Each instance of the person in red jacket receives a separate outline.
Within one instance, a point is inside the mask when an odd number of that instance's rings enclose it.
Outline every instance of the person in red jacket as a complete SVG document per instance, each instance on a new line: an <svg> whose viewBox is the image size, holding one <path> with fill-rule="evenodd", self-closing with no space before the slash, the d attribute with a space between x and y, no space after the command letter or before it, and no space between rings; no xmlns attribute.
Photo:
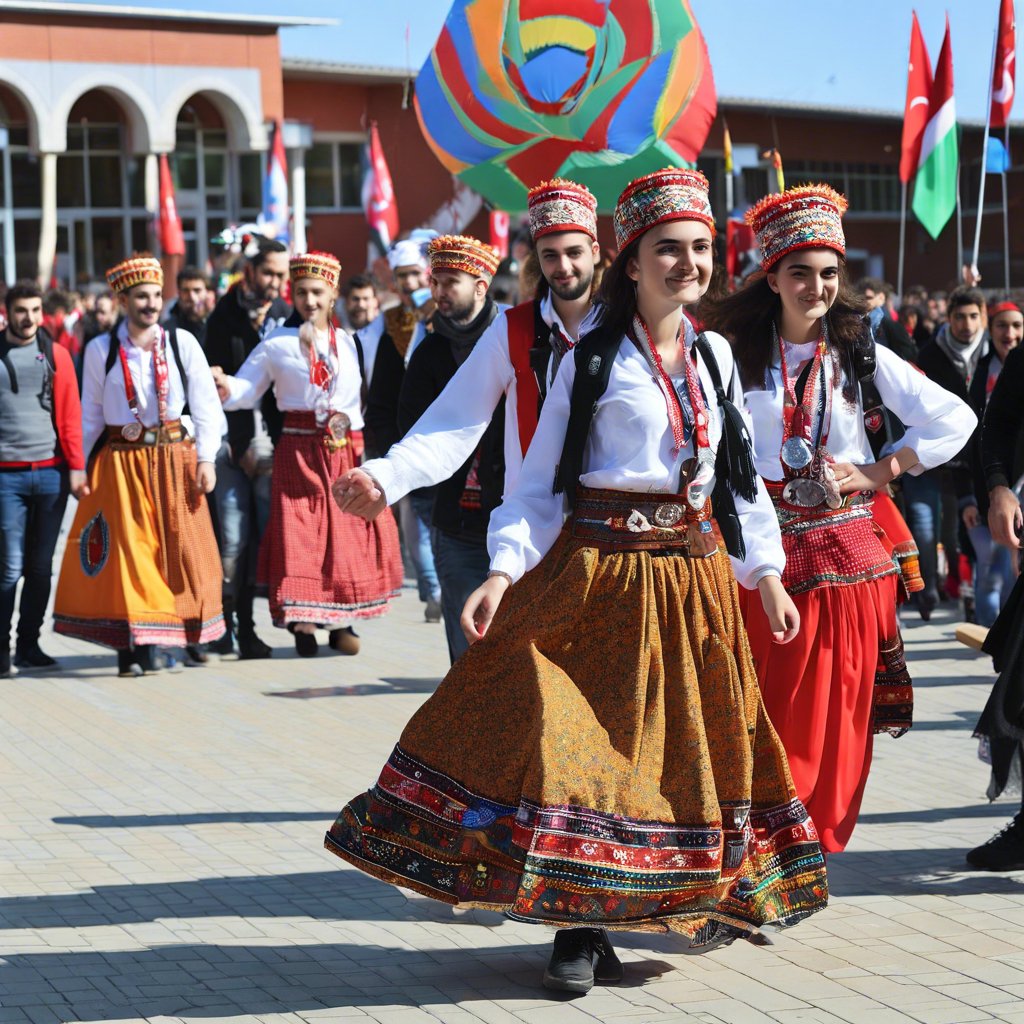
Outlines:
<svg viewBox="0 0 1024 1024"><path fill-rule="evenodd" d="M33 283L18 283L5 296L7 326L0 334L0 678L7 678L19 669L53 668L57 662L40 649L39 638L51 589L52 559L69 492L78 497L87 493L82 435L81 408L72 356L43 329L43 298ZM12 667L10 637L17 583L23 578L14 662Z"/></svg>

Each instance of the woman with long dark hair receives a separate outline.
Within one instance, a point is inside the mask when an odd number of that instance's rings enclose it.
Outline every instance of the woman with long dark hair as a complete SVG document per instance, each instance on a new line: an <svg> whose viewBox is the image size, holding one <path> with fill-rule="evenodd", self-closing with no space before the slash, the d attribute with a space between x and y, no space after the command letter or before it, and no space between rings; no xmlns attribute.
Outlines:
<svg viewBox="0 0 1024 1024"><path fill-rule="evenodd" d="M515 919L560 926L543 982L550 989L580 993L623 976L605 929L682 931L697 950L755 934L764 922L791 924L826 905L824 865L813 827L793 790L782 747L764 712L740 617L736 581L757 589L778 643L791 639L798 621L780 582L783 558L775 512L753 470L743 420L727 395L739 396L729 345L720 336L696 337L681 311L706 291L712 268L713 224L705 178L699 172L667 170L634 181L620 197L614 218L620 253L601 286L606 318L562 362L516 484L490 519L491 575L466 603L462 625L473 645L409 723L375 787L348 803L326 837L327 849L375 876L449 903L503 910ZM730 516L734 574L711 509L711 491Z"/></svg>
<svg viewBox="0 0 1024 1024"><path fill-rule="evenodd" d="M809 185L766 197L747 214L760 246L763 271L737 292L704 308L705 323L731 338L753 424L755 462L776 507L786 553L784 584L800 611L801 636L785 648L772 643L773 626L758 603L741 594L748 634L768 714L784 743L798 793L816 825L826 852L841 852L853 831L863 794L876 730L901 735L911 723L912 693L897 621L897 570L891 543L873 516L873 496L902 472L920 473L954 456L974 426L970 409L883 346L876 347L873 382L884 403L908 427L897 451L874 462L866 432L860 382L866 375L859 349L868 338L863 305L845 282L845 239L841 221L847 201L827 185Z"/></svg>

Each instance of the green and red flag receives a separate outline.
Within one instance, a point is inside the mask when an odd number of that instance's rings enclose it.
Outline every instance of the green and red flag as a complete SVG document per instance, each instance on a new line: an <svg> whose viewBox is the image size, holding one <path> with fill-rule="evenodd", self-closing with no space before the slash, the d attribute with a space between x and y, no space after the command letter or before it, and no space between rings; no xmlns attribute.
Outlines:
<svg viewBox="0 0 1024 1024"><path fill-rule="evenodd" d="M928 119L922 137L913 197L912 208L918 219L933 238L937 238L951 218L956 208L958 181L958 143L953 81L953 70L949 21L947 16L945 35L937 63L929 99Z"/></svg>

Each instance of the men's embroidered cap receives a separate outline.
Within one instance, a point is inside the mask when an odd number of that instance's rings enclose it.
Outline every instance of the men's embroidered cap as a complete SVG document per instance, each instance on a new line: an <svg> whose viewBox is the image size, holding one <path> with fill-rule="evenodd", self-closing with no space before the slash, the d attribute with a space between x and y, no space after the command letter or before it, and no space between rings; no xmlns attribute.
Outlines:
<svg viewBox="0 0 1024 1024"><path fill-rule="evenodd" d="M550 181L543 182L530 190L528 196L529 227L533 242L548 234L564 232L582 232L597 240L597 198L585 187L566 179L556 178Z"/></svg>
<svg viewBox="0 0 1024 1024"><path fill-rule="evenodd" d="M140 284L153 284L162 287L164 282L163 270L158 260L149 253L136 254L107 270L105 275L110 288L116 293L121 294Z"/></svg>
<svg viewBox="0 0 1024 1024"><path fill-rule="evenodd" d="M289 276L291 281L309 277L322 279L329 284L332 288L337 287L341 270L341 265L339 261L333 254L319 251L315 251L292 256L289 262Z"/></svg>
<svg viewBox="0 0 1024 1024"><path fill-rule="evenodd" d="M846 252L845 239L841 219L848 207L847 199L827 184L807 184L764 197L746 213L746 222L755 232L760 250L762 269L769 271L787 254L803 248L829 248L844 256Z"/></svg>
<svg viewBox="0 0 1024 1024"><path fill-rule="evenodd" d="M656 224L679 220L696 220L706 224L714 235L714 219L708 196L709 184L705 176L697 170L669 168L640 177L631 182L619 196L613 218L617 245L620 251Z"/></svg>
<svg viewBox="0 0 1024 1024"><path fill-rule="evenodd" d="M461 271L490 282L497 270L501 257L497 250L489 245L469 236L453 235L443 235L431 240L428 249L431 271L448 270Z"/></svg>
<svg viewBox="0 0 1024 1024"><path fill-rule="evenodd" d="M425 241L410 237L395 242L388 251L387 258L390 269L394 272L398 267L407 266L418 266L427 270L426 247Z"/></svg>

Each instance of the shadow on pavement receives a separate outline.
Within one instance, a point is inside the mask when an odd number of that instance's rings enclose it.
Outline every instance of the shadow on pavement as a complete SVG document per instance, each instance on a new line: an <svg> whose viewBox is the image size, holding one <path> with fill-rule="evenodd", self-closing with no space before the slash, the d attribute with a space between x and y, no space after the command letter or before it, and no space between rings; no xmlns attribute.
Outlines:
<svg viewBox="0 0 1024 1024"><path fill-rule="evenodd" d="M538 943L429 952L364 944L252 945L181 944L136 951L18 954L5 958L0 977L48 978L52 983L44 1009L64 1020L115 1020L158 1017L221 1017L349 1007L369 1010L387 1006L397 1019L407 1007L470 1005L475 1001L510 999L535 1002L537 1007L563 1001L540 988L541 976L549 951L547 930L538 929ZM636 986L674 969L667 962L626 962L624 985ZM28 1009L43 1010L41 1005L25 1002Z"/></svg>
<svg viewBox="0 0 1024 1024"><path fill-rule="evenodd" d="M161 883L96 886L84 892L29 896L0 897L0 920L5 928L85 927L149 922L164 918L193 919L211 917L237 917L249 919L305 916L317 921L434 921L459 924L480 924L491 918L500 924L501 916L453 910L449 905L423 898L407 898L396 888L341 866L324 871L236 877L218 877Z"/></svg>
<svg viewBox="0 0 1024 1024"><path fill-rule="evenodd" d="M938 822L969 818L1011 818L1019 808L1019 803L1015 800L990 803L981 803L958 807L945 807L906 811L863 813L857 819L858 824L895 824L915 822ZM982 842L986 836L977 841Z"/></svg>
<svg viewBox="0 0 1024 1024"><path fill-rule="evenodd" d="M834 897L929 894L952 896L1005 894L1024 895L1024 873L967 872L964 857L968 848L964 847L885 851L849 851L828 857L828 874L830 893ZM977 839L979 843L990 837L990 832L984 829Z"/></svg>
<svg viewBox="0 0 1024 1024"><path fill-rule="evenodd" d="M399 693L431 694L435 691L441 680L437 678L420 678L384 677L377 683L362 683L345 686L307 687L284 691L264 691L263 696L288 698L305 700L332 697L377 696Z"/></svg>
<svg viewBox="0 0 1024 1024"><path fill-rule="evenodd" d="M51 819L55 824L94 828L168 827L226 823L266 823L300 821L321 821L327 828L337 815L335 811L279 811L265 812L247 811L174 814L64 816Z"/></svg>

